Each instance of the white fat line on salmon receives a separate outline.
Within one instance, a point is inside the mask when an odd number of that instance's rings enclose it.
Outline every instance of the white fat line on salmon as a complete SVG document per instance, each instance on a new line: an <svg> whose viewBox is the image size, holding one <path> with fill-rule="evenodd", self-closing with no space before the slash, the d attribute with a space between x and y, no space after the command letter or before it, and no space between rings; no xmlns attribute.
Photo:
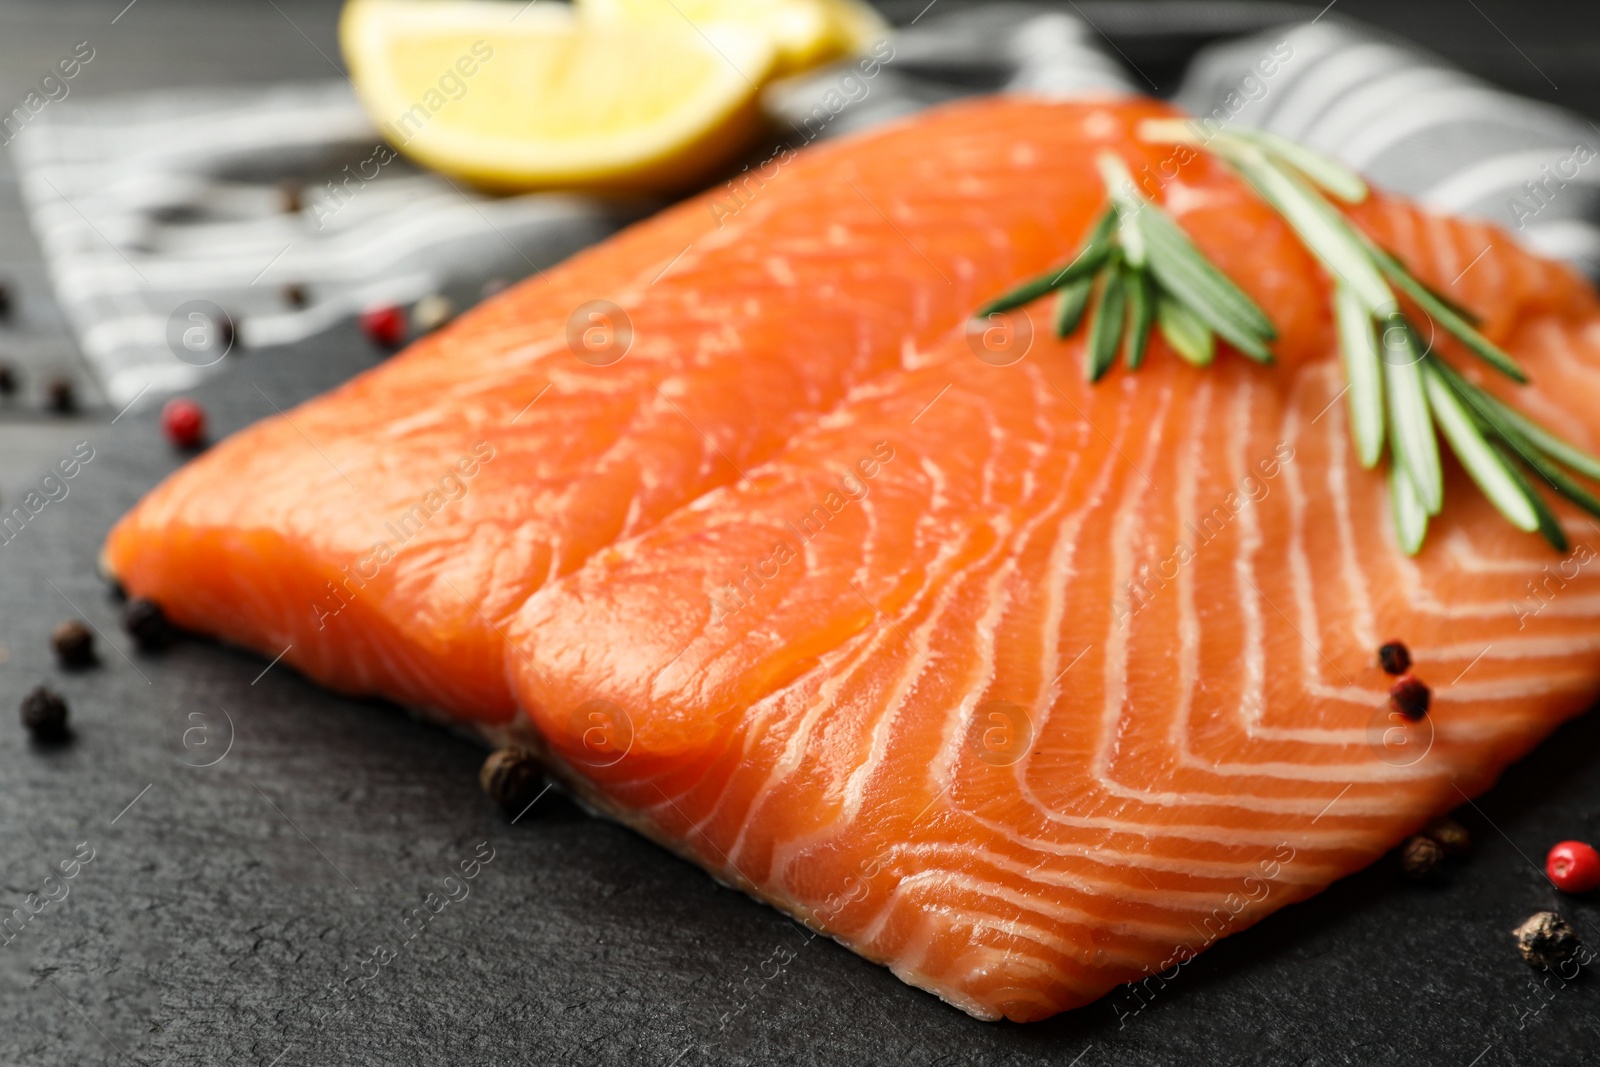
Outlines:
<svg viewBox="0 0 1600 1067"><path fill-rule="evenodd" d="M83 467L95 458L95 449L86 441L81 441L74 445L71 453L57 461L53 469L39 479L38 488L28 490L18 505L5 512L0 512L0 545L7 545L23 532L31 521L51 503L65 500L71 490L67 482L76 477Z"/></svg>
<svg viewBox="0 0 1600 1067"><path fill-rule="evenodd" d="M326 988L330 999L340 1003L332 1013L314 1004L310 1009L316 1026L345 1014L354 1000L364 992L364 988L381 974L383 969L400 956L401 952L423 934L431 921L450 905L463 903L472 892L469 885L495 857L495 850L486 840L474 846L473 856L458 862L459 878L454 871L442 879L443 894L431 891L396 923L391 919L385 919L386 925L398 934L398 939L374 946L370 953L356 961L356 967L364 970L354 971L349 963L343 966L346 977L327 982ZM371 966L370 975L364 969Z"/></svg>
<svg viewBox="0 0 1600 1067"><path fill-rule="evenodd" d="M847 876L839 892L830 894L819 907L809 907L794 900L788 909L805 929L801 948L806 947L820 935L827 935L825 925L846 905L865 899L870 891L870 882L879 872L883 863L895 846L879 831L869 831L864 840L876 846L873 852L857 861L854 874ZM799 951L780 944L758 965L756 975L729 982L735 1002L733 1008L719 1015L718 1031L723 1031L746 1010L767 985L783 975ZM913 826L949 789L948 783L911 822ZM752 990L751 983L757 976L761 979ZM741 975L750 970L747 964L741 971Z"/></svg>
<svg viewBox="0 0 1600 1067"><path fill-rule="evenodd" d="M828 936L827 927L845 908L866 900L872 893L874 879L884 871L893 854L905 847L913 829L942 800L946 799L955 781L952 777L892 840L878 830L868 830L862 839L872 850L855 862L835 893L830 893L815 907L792 899L785 909L805 927L803 948L820 936ZM782 976L798 952L779 945L756 969L761 981L751 990L752 976L731 982L735 1000L734 1007L719 1017L719 1030L725 1030L771 982ZM1282 864L1293 859L1294 849L1282 841L1274 850ZM1263 860L1259 866L1267 877L1274 877L1282 870L1279 862ZM1124 853L1112 847L1112 851L1130 868L1138 869L1148 882L1150 877ZM1244 887L1253 900L1257 899L1250 883L1259 881L1254 875L1246 876ZM1077 798L1064 806L1077 812ZM897 884L908 876L901 870L896 877ZM1047 862L1042 858L1033 871ZM1282 856L1286 848L1290 855Z"/></svg>
<svg viewBox="0 0 1600 1067"><path fill-rule="evenodd" d="M1153 971L1148 964L1142 968L1146 976L1125 986L1130 991L1133 1008L1124 1007L1128 1001L1110 1003L1119 1021L1119 1029L1125 1028L1129 1021L1155 1000L1155 995L1176 979L1183 967L1216 941L1228 934L1236 919L1253 904L1260 905L1270 896L1273 883L1284 867L1295 860L1297 852L1289 842L1284 841L1275 846L1270 856L1259 861L1257 867L1259 873L1245 876L1240 887L1243 892L1231 892L1196 926L1190 922L1200 940L1198 949L1183 941Z"/></svg>
<svg viewBox="0 0 1600 1067"><path fill-rule="evenodd" d="M869 830L863 837L864 843L874 846L872 851L857 861L836 892L830 894L815 908L794 900L786 910L804 926L802 949L820 935L827 936L826 926L844 907L865 899L871 893L871 882L880 872L897 843L876 830ZM780 945L757 967L762 980L753 992L749 988L750 979L731 983L736 1001L733 1009L719 1016L719 1031L726 1029L732 1020L740 1016L766 985L782 975L797 953ZM953 779L943 786L913 818L899 837L909 838L910 831L949 792ZM771 974L765 973L768 966L775 967Z"/></svg>
<svg viewBox="0 0 1600 1067"><path fill-rule="evenodd" d="M8 946L33 920L51 905L64 902L70 894L70 881L76 877L83 867L95 858L95 849L85 841L77 845L71 858L59 862L56 868L43 878L40 892L29 893L20 907L0 919L0 947Z"/></svg>
<svg viewBox="0 0 1600 1067"><path fill-rule="evenodd" d="M1230 490L1220 503L1199 519L1199 525L1192 521L1184 523L1190 539L1180 539L1166 556L1155 564L1145 562L1136 567L1137 575L1124 583L1123 598L1113 597L1112 608L1118 627L1126 627L1130 619L1152 601L1155 595L1176 579L1181 569L1198 556L1199 551L1218 537L1249 502L1259 504L1270 492L1270 483L1295 456L1295 449L1285 441L1274 447L1273 455L1257 461L1253 473L1243 475L1235 490Z"/></svg>
<svg viewBox="0 0 1600 1067"><path fill-rule="evenodd" d="M383 567L396 558L396 549L417 537L433 517L449 505L459 502L468 492L470 480L495 456L495 449L488 442L480 441L458 459L436 483L436 488L428 490L419 501L395 519L384 523L384 530L394 538L394 543L379 539L353 567L347 563L341 569L345 578L338 584L331 580L326 582L327 598L333 606L312 602L310 606L316 617L319 630L324 629L328 619L335 617L353 600L366 583L375 579Z"/></svg>
<svg viewBox="0 0 1600 1067"><path fill-rule="evenodd" d="M1539 578L1526 581L1525 586L1528 596L1520 601L1510 601L1511 607L1517 617L1519 630L1524 629L1529 619L1538 615L1569 583L1577 578L1581 569L1595 557L1595 551L1586 543L1578 543L1569 555L1553 567L1546 563L1541 569Z"/></svg>
<svg viewBox="0 0 1600 1067"><path fill-rule="evenodd" d="M795 158L796 152L821 136L833 119L848 107L865 99L870 93L869 81L895 58L895 51L888 39L882 39L850 67L799 122L789 121L798 142L783 141L775 151L752 170L747 164L739 174L725 183L728 193L727 200L714 199L707 206L719 229L730 218L749 205L760 192Z"/></svg>
<svg viewBox="0 0 1600 1067"><path fill-rule="evenodd" d="M803 947L828 933L827 927L845 908L866 900L872 893L874 879L884 871L894 852L905 847L911 838L911 832L949 793L956 780L952 776L892 840L879 830L868 830L861 840L872 849L854 863L835 892L830 893L815 907L794 899L785 908L805 929ZM757 969L762 980L752 992L749 978L732 983L736 1002L734 1008L719 1017L719 1030L725 1030L732 1020L741 1015L766 985L780 977L797 952L778 946ZM1064 807L1076 813L1081 796L1066 802ZM1126 854L1111 848L1128 866L1138 868ZM981 727L982 720L975 715L968 728L970 733L975 724ZM897 883L907 876L902 870L897 877ZM767 966L775 966L771 975L764 970ZM1090 650L1086 647L1073 664ZM1046 863L1042 858L1033 870Z"/></svg>
<svg viewBox="0 0 1600 1067"><path fill-rule="evenodd" d="M712 610L711 624L718 625L751 604L768 582L776 579L782 567L800 556L801 548L821 534L832 520L851 502L865 499L869 493L868 483L895 457L895 450L886 439L873 444L871 452L858 459L852 469L841 476L839 489L826 491L821 500L799 518L799 527L793 521L783 524L794 537L777 540L768 555L743 567L739 576L723 584L708 595Z"/></svg>
<svg viewBox="0 0 1600 1067"><path fill-rule="evenodd" d="M1210 112L1187 120L1186 124L1201 148L1236 120L1249 105L1258 103L1269 94L1269 81L1295 56L1294 47L1285 39L1280 39L1269 46L1223 96L1220 104ZM1194 146L1179 144L1172 146L1168 155L1156 164L1155 170L1145 163L1136 174L1137 183L1149 197L1155 198L1165 186L1179 177L1183 167L1203 156Z"/></svg>

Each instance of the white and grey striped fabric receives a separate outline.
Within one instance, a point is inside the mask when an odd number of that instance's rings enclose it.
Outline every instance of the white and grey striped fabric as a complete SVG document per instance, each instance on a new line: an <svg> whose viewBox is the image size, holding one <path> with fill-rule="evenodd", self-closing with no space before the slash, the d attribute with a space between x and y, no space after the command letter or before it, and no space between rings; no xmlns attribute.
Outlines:
<svg viewBox="0 0 1600 1067"><path fill-rule="evenodd" d="M550 194L495 199L476 194L392 156L343 81L245 91L163 93L47 111L12 142L21 188L60 305L111 406L121 407L143 394L182 390L222 365L215 337L193 353L179 339L218 324L189 318L194 301L208 301L232 319L240 346L257 348L300 340L374 304L405 303L432 292L471 292L494 274L521 277L601 238L642 211L593 198ZM304 189L298 210L285 211L282 183L289 179Z"/></svg>
<svg viewBox="0 0 1600 1067"><path fill-rule="evenodd" d="M1483 218L1503 226L1531 248L1600 276L1600 127L1561 108L1515 96L1453 68L1443 60L1404 41L1345 24L1320 20L1209 47L1196 56L1177 101L1189 110L1214 121L1260 127L1297 140L1352 165L1382 187L1406 195L1440 211ZM1278 61L1259 65L1267 55Z"/></svg>
<svg viewBox="0 0 1600 1067"><path fill-rule="evenodd" d="M1096 92L1135 92L1135 85L1121 63L1103 48L1104 40L1080 19L1035 3L999 2L932 17L897 32L879 52L883 61L869 78L870 62L851 61L772 87L764 103L783 130L792 130L805 141L822 125L822 136L836 136L888 121L945 101L982 92L1027 92L1061 97Z"/></svg>

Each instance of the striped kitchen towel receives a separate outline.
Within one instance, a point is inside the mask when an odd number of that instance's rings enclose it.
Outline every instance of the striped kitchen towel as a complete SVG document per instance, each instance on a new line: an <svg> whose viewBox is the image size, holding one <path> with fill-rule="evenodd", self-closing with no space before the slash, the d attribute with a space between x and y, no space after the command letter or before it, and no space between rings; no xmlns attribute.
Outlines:
<svg viewBox="0 0 1600 1067"><path fill-rule="evenodd" d="M1280 133L1350 164L1382 187L1411 197L1436 210L1482 218L1505 228L1530 247L1600 278L1600 129L1579 115L1497 89L1407 42L1347 23L1317 20L1215 45L1201 51L1192 63L1176 101L1214 127L1237 123Z"/></svg>
<svg viewBox="0 0 1600 1067"><path fill-rule="evenodd" d="M872 126L958 97L986 92L1022 92L1060 96L1102 92L1136 92L1130 73L1104 46L1104 39L1080 19L1040 3L1000 2L929 17L900 30L865 56L774 86L764 100L791 149L820 136L835 136Z"/></svg>
<svg viewBox="0 0 1600 1067"><path fill-rule="evenodd" d="M11 142L21 190L60 305L110 404L120 408L143 394L183 389L221 366L231 343L253 349L303 339L373 304L409 302L431 292L475 291L491 275L523 276L597 240L644 210L587 197L551 194L492 199L409 165L381 139L344 82L256 89L167 92L45 110Z"/></svg>

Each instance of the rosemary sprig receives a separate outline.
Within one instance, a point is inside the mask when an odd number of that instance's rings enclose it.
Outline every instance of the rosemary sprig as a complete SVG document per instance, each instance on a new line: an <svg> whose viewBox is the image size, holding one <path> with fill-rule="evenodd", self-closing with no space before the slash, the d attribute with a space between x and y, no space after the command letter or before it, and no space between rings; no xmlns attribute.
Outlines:
<svg viewBox="0 0 1600 1067"><path fill-rule="evenodd" d="M1375 468L1388 450L1391 515L1399 542L1408 555L1421 549L1430 519L1444 507L1440 438L1489 501L1518 529L1540 533L1560 551L1568 541L1539 484L1600 518L1600 499L1578 477L1600 480L1600 459L1575 446L1473 383L1442 359L1396 300L1396 291L1483 363L1521 385L1529 377L1510 355L1479 333L1477 316L1421 281L1397 258L1377 245L1327 199L1359 204L1369 191L1357 173L1286 138L1256 130L1225 130L1202 140L1181 120L1151 120L1140 127L1146 141L1205 147L1237 173L1286 220L1334 282L1333 299L1355 453L1364 468ZM1056 291L1055 333L1065 338L1091 317L1084 358L1086 377L1097 382L1113 365L1120 344L1129 371L1141 368L1154 329L1180 358L1199 368L1213 363L1218 336L1250 359L1271 364L1276 331L1267 315L1197 248L1170 214L1139 192L1121 159L1106 152L1096 160L1111 201L1072 261L1013 289L979 309L979 317L1015 308Z"/></svg>
<svg viewBox="0 0 1600 1067"><path fill-rule="evenodd" d="M1171 216L1139 192L1121 159L1108 153L1097 159L1111 201L1070 263L1031 279L982 306L975 314L979 318L1016 308L1052 291L1058 292L1054 329L1059 338L1074 333L1093 304L1084 368L1089 381L1099 381L1114 363L1120 345L1130 371L1142 366L1151 330L1157 327L1180 356L1197 365L1209 364L1214 354L1214 335L1223 337L1241 352L1262 363L1273 362L1268 345L1277 335L1267 315L1238 286L1206 259Z"/></svg>

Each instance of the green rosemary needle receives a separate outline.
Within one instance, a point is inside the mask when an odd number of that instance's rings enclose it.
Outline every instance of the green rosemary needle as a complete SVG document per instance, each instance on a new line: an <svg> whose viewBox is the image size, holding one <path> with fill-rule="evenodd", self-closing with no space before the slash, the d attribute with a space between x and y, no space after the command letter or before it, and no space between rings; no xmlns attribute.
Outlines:
<svg viewBox="0 0 1600 1067"><path fill-rule="evenodd" d="M1086 374L1091 383L1102 378L1114 361L1124 328L1125 283L1125 269L1120 257L1115 257L1102 282L1087 342L1086 361Z"/></svg>
<svg viewBox="0 0 1600 1067"><path fill-rule="evenodd" d="M1129 319L1124 345L1124 358L1129 371L1136 371L1141 367L1147 350L1149 335L1156 316L1156 297L1154 285L1147 271L1136 267L1130 269L1128 273Z"/></svg>
<svg viewBox="0 0 1600 1067"><path fill-rule="evenodd" d="M1207 367L1213 362L1215 354L1215 336L1204 323L1179 301L1164 293L1158 293L1156 298L1157 324L1162 336L1182 359L1196 367Z"/></svg>
<svg viewBox="0 0 1600 1067"><path fill-rule="evenodd" d="M1086 275L1070 282L1060 288L1057 293L1054 328L1057 338L1064 338L1071 335L1077 328L1087 307L1093 291L1094 275Z"/></svg>

